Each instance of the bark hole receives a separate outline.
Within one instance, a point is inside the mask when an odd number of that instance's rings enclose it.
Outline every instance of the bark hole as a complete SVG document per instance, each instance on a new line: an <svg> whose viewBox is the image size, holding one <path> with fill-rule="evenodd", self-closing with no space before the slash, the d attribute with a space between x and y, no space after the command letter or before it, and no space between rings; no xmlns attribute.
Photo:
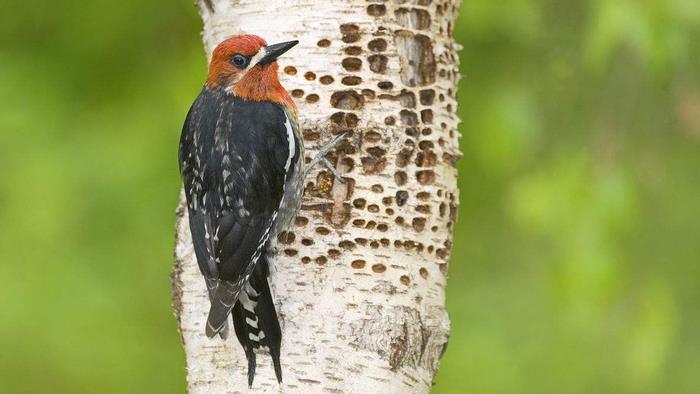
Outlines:
<svg viewBox="0 0 700 394"><path fill-rule="evenodd" d="M382 52L386 50L387 48L387 42L386 40L381 38L371 40L368 44L368 48L372 51L375 52Z"/></svg>
<svg viewBox="0 0 700 394"><path fill-rule="evenodd" d="M345 250L352 250L355 248L355 244L353 241L347 240L342 240L344 241L340 241L338 245L339 247Z"/></svg>
<svg viewBox="0 0 700 394"><path fill-rule="evenodd" d="M345 68L346 71L353 72L360 71L361 69L362 64L362 60L358 58L354 57L347 57L349 58L345 58L341 61L341 65Z"/></svg>
<svg viewBox="0 0 700 394"><path fill-rule="evenodd" d="M368 99L374 99L376 95L374 91L370 89L362 89L362 95L366 97Z"/></svg>
<svg viewBox="0 0 700 394"><path fill-rule="evenodd" d="M341 83L345 85L352 86L358 85L362 82L362 78L355 76L347 76L342 78Z"/></svg>
<svg viewBox="0 0 700 394"><path fill-rule="evenodd" d="M432 211L431 206L426 204L422 204L417 206L416 206L415 210L420 213L426 214L430 214Z"/></svg>
<svg viewBox="0 0 700 394"><path fill-rule="evenodd" d="M366 205L366 200L363 198L358 198L353 201L353 206L358 209L363 209Z"/></svg>
<svg viewBox="0 0 700 394"><path fill-rule="evenodd" d="M433 142L428 140L424 140L419 143L419 149L424 150L426 150L434 148L434 144Z"/></svg>
<svg viewBox="0 0 700 394"><path fill-rule="evenodd" d="M426 219L421 217L417 217L412 219L412 226L416 232L421 232L424 230L426 223Z"/></svg>
<svg viewBox="0 0 700 394"><path fill-rule="evenodd" d="M416 35L409 31L403 31L396 32L395 41L399 55L402 57L402 68L400 74L403 83L409 86L424 86L435 82L436 67L432 44L429 37L421 34Z"/></svg>
<svg viewBox="0 0 700 394"><path fill-rule="evenodd" d="M362 48L358 46L347 46L344 50L347 55L354 56L360 55L362 52Z"/></svg>
<svg viewBox="0 0 700 394"><path fill-rule="evenodd" d="M279 233L277 238L279 243L287 245L292 244L295 240L295 234L292 232L286 231Z"/></svg>
<svg viewBox="0 0 700 394"><path fill-rule="evenodd" d="M420 273L421 278L426 279L428 279L428 270L424 267L420 267L420 270L417 271ZM431 246L427 248L430 249L433 247Z"/></svg>
<svg viewBox="0 0 700 394"><path fill-rule="evenodd" d="M421 151L417 153L416 160L416 166L421 167L431 167L435 165L437 161L437 155L431 150L426 151Z"/></svg>
<svg viewBox="0 0 700 394"><path fill-rule="evenodd" d="M320 226L322 227L318 227L315 229L316 233L317 233L321 235L326 235L330 233L330 231L328 228L324 227Z"/></svg>
<svg viewBox="0 0 700 394"><path fill-rule="evenodd" d="M399 24L404 27L417 30L425 30L429 29L431 21L430 15L427 10L419 9L400 8L395 11L395 15Z"/></svg>
<svg viewBox="0 0 700 394"><path fill-rule="evenodd" d="M342 41L346 43L352 43L357 41L360 39L359 28L356 24L342 24L340 27L340 31L342 35Z"/></svg>
<svg viewBox="0 0 700 394"><path fill-rule="evenodd" d="M330 102L331 106L335 108L347 110L359 110L363 108L364 102L364 97L355 91L351 90L344 91L335 92L331 95Z"/></svg>
<svg viewBox="0 0 700 394"><path fill-rule="evenodd" d="M406 202L408 198L408 192L404 190L399 190L398 192L397 190L395 197L397 206L403 206Z"/></svg>
<svg viewBox="0 0 700 394"><path fill-rule="evenodd" d="M376 174L381 173L384 169L386 165L386 158L381 156L381 158L374 156L367 156L361 158L361 162L363 167L363 171L367 174Z"/></svg>
<svg viewBox="0 0 700 394"><path fill-rule="evenodd" d="M365 141L375 143L380 141L381 139L381 134L375 131L369 131L364 134L364 139Z"/></svg>
<svg viewBox="0 0 700 394"><path fill-rule="evenodd" d="M371 55L368 59L369 63L369 67L371 71L381 74L385 73L387 67L388 59L385 55Z"/></svg>
<svg viewBox="0 0 700 394"><path fill-rule="evenodd" d="M431 170L424 170L416 172L416 176L419 183L423 185L430 185L434 183L435 179L435 172Z"/></svg>
<svg viewBox="0 0 700 394"><path fill-rule="evenodd" d="M352 128L356 126L359 120L356 114L350 113L338 112L333 114L330 118L332 123L333 123L340 127L347 127Z"/></svg>
<svg viewBox="0 0 700 394"><path fill-rule="evenodd" d="M414 126L418 124L418 117L416 113L408 110L401 110L400 113L399 112L402 123L403 124L407 126Z"/></svg>
<svg viewBox="0 0 700 394"><path fill-rule="evenodd" d="M435 97L435 90L431 89L420 90L419 95L421 104L427 106L432 105Z"/></svg>
<svg viewBox="0 0 700 394"><path fill-rule="evenodd" d="M391 90L393 87L393 83L389 81L382 81L377 84L378 88L382 89L383 90Z"/></svg>
<svg viewBox="0 0 700 394"><path fill-rule="evenodd" d="M359 237L357 238L355 238L355 242L360 245L363 246L365 246L367 243L368 242L367 239Z"/></svg>
<svg viewBox="0 0 700 394"><path fill-rule="evenodd" d="M394 175L394 179L397 185L401 186L405 185L408 179L406 172L402 171L396 171Z"/></svg>
<svg viewBox="0 0 700 394"><path fill-rule="evenodd" d="M359 259L351 262L351 264L352 268L357 269L361 269L365 267L366 263L364 260Z"/></svg>
<svg viewBox="0 0 700 394"><path fill-rule="evenodd" d="M401 168L407 166L410 161L413 154L413 150L409 148L404 148L397 154L396 161L396 165Z"/></svg>
<svg viewBox="0 0 700 394"><path fill-rule="evenodd" d="M386 153L386 150L380 147L376 146L375 147L371 147L366 149L367 152L371 155L375 157L379 158L383 157Z"/></svg>
<svg viewBox="0 0 700 394"><path fill-rule="evenodd" d="M372 4L367 7L367 13L372 16L376 17L383 16L386 12L386 6L382 4Z"/></svg>
<svg viewBox="0 0 700 394"><path fill-rule="evenodd" d="M346 173L352 172L352 171L354 168L355 163L352 157L344 157L341 161L342 165L346 168ZM349 195L351 194L350 192Z"/></svg>

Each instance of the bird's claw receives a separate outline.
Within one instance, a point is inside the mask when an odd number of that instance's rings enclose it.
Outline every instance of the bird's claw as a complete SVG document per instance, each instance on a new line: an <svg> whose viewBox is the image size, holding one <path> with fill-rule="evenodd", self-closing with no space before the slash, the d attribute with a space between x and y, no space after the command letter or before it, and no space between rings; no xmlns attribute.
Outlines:
<svg viewBox="0 0 700 394"><path fill-rule="evenodd" d="M306 167L305 176L319 163L323 164L341 183L346 183L342 176L332 164L325 156L339 143L347 137L351 129L346 129L336 136L329 142L320 148L316 155Z"/></svg>
<svg viewBox="0 0 700 394"><path fill-rule="evenodd" d="M339 181L344 184L345 182L344 178L342 176L332 164L326 157L322 157L320 161L335 177Z"/></svg>

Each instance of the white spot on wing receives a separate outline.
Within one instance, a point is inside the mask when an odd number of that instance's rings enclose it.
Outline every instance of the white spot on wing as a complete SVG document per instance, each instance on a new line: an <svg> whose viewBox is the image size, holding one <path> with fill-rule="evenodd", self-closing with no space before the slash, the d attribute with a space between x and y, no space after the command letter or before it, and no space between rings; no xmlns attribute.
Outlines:
<svg viewBox="0 0 700 394"><path fill-rule="evenodd" d="M285 172L289 172L291 162L295 152L296 146L295 136L288 116L285 114L286 121L285 122L285 126L287 131L288 147L288 156L285 165Z"/></svg>

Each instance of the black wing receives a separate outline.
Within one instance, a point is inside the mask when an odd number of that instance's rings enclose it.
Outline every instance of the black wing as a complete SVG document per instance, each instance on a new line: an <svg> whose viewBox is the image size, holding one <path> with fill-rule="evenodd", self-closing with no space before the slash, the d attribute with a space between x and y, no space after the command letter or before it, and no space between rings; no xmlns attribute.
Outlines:
<svg viewBox="0 0 700 394"><path fill-rule="evenodd" d="M289 156L285 113L279 105L269 102L250 102L226 94L222 91L205 88L192 106L186 120L180 142L180 164L190 216L190 225L195 251L201 272L216 288L210 288L212 305L207 333L213 335L222 328L241 288L253 270L255 261L263 251L283 195L287 160Z"/></svg>

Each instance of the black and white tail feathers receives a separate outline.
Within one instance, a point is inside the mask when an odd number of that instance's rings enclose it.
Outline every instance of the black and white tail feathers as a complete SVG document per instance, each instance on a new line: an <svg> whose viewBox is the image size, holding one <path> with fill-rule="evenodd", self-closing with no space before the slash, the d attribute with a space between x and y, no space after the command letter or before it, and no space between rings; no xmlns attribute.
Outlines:
<svg viewBox="0 0 700 394"><path fill-rule="evenodd" d="M244 350L248 361L248 382L251 387L255 376L256 358L255 349L262 348L267 348L271 356L277 380L281 383L282 379L280 361L281 331L268 282L268 265L267 256L262 255L257 263L255 269L248 282L243 288L231 314L236 335Z"/></svg>
<svg viewBox="0 0 700 394"><path fill-rule="evenodd" d="M227 329L227 321L234 304L242 291L239 283L220 280L210 299L211 305L207 320L207 324L205 330L207 337L212 338L221 333Z"/></svg>
<svg viewBox="0 0 700 394"><path fill-rule="evenodd" d="M215 298L215 293L219 280L210 278L205 278L208 293L210 302L210 304L214 302ZM229 331L229 327L226 320L225 320L222 328L218 332L219 336L225 341L228 337ZM216 334L210 333L209 323L207 324L206 333L210 338Z"/></svg>

